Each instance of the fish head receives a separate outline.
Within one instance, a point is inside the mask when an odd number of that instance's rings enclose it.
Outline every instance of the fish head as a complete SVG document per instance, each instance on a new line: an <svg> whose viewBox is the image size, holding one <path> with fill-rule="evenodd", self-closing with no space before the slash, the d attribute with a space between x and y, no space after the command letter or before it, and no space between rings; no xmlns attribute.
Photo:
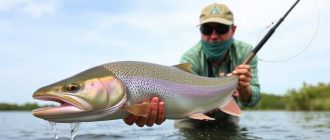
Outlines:
<svg viewBox="0 0 330 140"><path fill-rule="evenodd" d="M122 81L113 74L112 72L101 66L100 66L87 70L76 75L39 89L34 92L33 97L34 99L48 101L52 101L60 103L60 106L52 107L45 107L33 110L32 112L34 116L47 120L51 121L60 122L60 120L65 120L66 122L89 121L92 119L97 119L97 116L91 117L87 117L102 111L103 110L112 110L114 113L114 109L119 109L118 104L122 104L126 99L126 88Z"/></svg>

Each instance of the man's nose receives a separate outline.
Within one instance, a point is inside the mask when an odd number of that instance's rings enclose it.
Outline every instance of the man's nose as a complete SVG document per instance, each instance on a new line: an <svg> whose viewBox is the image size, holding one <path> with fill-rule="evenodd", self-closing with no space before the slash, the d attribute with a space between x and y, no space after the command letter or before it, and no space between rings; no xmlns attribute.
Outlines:
<svg viewBox="0 0 330 140"><path fill-rule="evenodd" d="M219 38L219 34L214 30L213 30L210 37L212 40L218 40Z"/></svg>

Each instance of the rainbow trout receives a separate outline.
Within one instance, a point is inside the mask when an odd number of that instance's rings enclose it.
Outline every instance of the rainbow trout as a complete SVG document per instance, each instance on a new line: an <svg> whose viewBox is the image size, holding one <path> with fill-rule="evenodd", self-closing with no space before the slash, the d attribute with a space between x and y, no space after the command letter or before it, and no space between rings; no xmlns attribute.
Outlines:
<svg viewBox="0 0 330 140"><path fill-rule="evenodd" d="M147 117L150 111L151 103L145 102L153 97L158 97L165 102L166 107L165 118L170 119L179 119L188 117L201 120L210 120L214 119L202 114L216 109L220 109L228 114L239 116L241 112L232 96L233 91L237 88L238 76L232 76L221 78L212 78L195 75L190 73L190 64L182 64L174 66L165 66L151 63L130 61L121 61L101 65L87 70L68 78L50 85L38 89L33 95L34 99L57 102L61 105L54 107L46 107L33 110L32 112L34 116L53 122L84 122L110 120L125 118L129 113L139 116Z"/></svg>

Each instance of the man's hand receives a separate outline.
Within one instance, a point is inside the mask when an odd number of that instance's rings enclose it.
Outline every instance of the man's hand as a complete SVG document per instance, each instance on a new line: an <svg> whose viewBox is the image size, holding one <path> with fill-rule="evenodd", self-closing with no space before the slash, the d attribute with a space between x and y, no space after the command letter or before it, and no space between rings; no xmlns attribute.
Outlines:
<svg viewBox="0 0 330 140"><path fill-rule="evenodd" d="M251 79L252 81L252 76L251 69L249 65L239 65L233 72L232 74L237 75L239 79L238 85L237 89L240 96L241 100L249 102L248 101L250 100L252 93L251 94L250 83Z"/></svg>
<svg viewBox="0 0 330 140"><path fill-rule="evenodd" d="M144 117L132 115L132 114L124 118L124 122L129 125L136 123L137 126L142 127L146 125L150 127L154 125L155 123L158 125L162 124L165 120L165 106L164 102L160 101L158 97L153 97L150 102L151 103L153 104L151 108L150 113L148 117Z"/></svg>
<svg viewBox="0 0 330 140"><path fill-rule="evenodd" d="M251 79L252 81L252 76L250 66L248 65L239 65L233 72L234 75L238 75L239 79L238 88L238 90L242 89L249 88L250 84Z"/></svg>

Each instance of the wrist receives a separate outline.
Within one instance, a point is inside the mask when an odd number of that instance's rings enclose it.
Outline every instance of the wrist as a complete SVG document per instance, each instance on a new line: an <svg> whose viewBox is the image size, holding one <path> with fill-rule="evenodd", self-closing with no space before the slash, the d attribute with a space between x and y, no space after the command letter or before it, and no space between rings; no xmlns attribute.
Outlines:
<svg viewBox="0 0 330 140"><path fill-rule="evenodd" d="M240 100L244 102L249 102L251 98L252 94L251 89L248 85L247 87L241 87L237 88L238 92L239 92Z"/></svg>

